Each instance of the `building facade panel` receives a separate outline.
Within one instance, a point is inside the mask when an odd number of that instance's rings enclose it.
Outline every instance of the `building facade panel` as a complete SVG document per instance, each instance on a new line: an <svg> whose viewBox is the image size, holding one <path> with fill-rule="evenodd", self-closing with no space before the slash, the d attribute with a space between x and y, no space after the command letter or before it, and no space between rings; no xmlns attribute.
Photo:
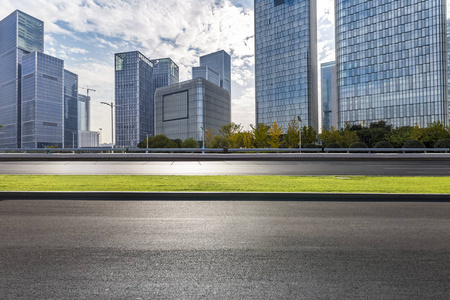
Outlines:
<svg viewBox="0 0 450 300"><path fill-rule="evenodd" d="M424 127L435 121L448 122L446 14L446 0L412 0L408 1L398 0L387 1L383 0L360 1L336 0L336 51L339 109L339 126L343 127L346 123L367 125L372 122L383 120L396 127L417 125Z"/></svg>
<svg viewBox="0 0 450 300"><path fill-rule="evenodd" d="M300 116L304 125L318 129L317 66L317 49L316 0L288 0L284 1L264 0L255 0L255 48L256 122L269 125L275 122L286 130L290 121Z"/></svg>
<svg viewBox="0 0 450 300"><path fill-rule="evenodd" d="M193 67L192 70L192 78L194 79L199 78L203 78L217 85L217 86L221 86L220 78L220 74L212 69L206 66L202 66L198 67Z"/></svg>
<svg viewBox="0 0 450 300"><path fill-rule="evenodd" d="M179 83L179 67L169 58L163 58L151 60L153 67L153 80L154 90L161 87L168 86L174 84Z"/></svg>

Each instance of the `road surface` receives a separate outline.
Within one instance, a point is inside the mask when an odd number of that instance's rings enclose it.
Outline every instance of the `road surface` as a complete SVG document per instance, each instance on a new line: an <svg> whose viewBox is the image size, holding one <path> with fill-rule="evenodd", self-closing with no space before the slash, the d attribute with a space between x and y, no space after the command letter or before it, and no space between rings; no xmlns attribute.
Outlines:
<svg viewBox="0 0 450 300"><path fill-rule="evenodd" d="M43 201L0 201L0 299L450 299L450 203L405 203L285 202L267 201L263 202L227 201L222 202L96 201Z"/></svg>
<svg viewBox="0 0 450 300"><path fill-rule="evenodd" d="M342 161L162 161L156 162L140 161L28 161L0 162L0 174L30 174L63 175L301 175L305 176L312 175L364 175L387 176L450 176L450 160L412 160L390 161L346 160Z"/></svg>

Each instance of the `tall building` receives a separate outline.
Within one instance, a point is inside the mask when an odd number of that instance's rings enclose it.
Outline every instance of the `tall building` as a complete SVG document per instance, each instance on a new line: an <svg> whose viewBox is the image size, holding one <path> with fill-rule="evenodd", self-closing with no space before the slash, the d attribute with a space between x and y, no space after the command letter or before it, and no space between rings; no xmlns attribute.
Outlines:
<svg viewBox="0 0 450 300"><path fill-rule="evenodd" d="M192 70L192 78L194 79L198 78L202 78L207 80L219 86L220 86L220 74L212 69L206 66L201 66L199 67L193 67Z"/></svg>
<svg viewBox="0 0 450 300"><path fill-rule="evenodd" d="M22 135L22 148L44 148L48 146L64 147L64 61L39 52L34 52L23 56L22 67Z"/></svg>
<svg viewBox="0 0 450 300"><path fill-rule="evenodd" d="M317 71L317 47L316 0L255 0L255 47L256 107L256 122L269 125L275 122L286 130L290 121L300 116L302 120L302 125L318 129L318 94Z"/></svg>
<svg viewBox="0 0 450 300"><path fill-rule="evenodd" d="M231 101L228 91L202 78L199 78L157 89L155 93L155 135L163 134L172 139L179 139L184 140L188 138L193 138L200 143L202 143L203 129L212 129L214 133L218 133L221 126L231 123Z"/></svg>
<svg viewBox="0 0 450 300"><path fill-rule="evenodd" d="M21 139L21 89L22 67L22 60L23 56L35 51L44 52L44 26L43 22L20 11L16 10L4 19L0 21L0 124L3 125L0 136L0 147L9 147L16 148L20 147Z"/></svg>
<svg viewBox="0 0 450 300"><path fill-rule="evenodd" d="M87 95L78 94L78 130L81 131L90 131L90 97L86 96Z"/></svg>
<svg viewBox="0 0 450 300"><path fill-rule="evenodd" d="M78 148L78 75L71 72L67 70L64 70L64 148Z"/></svg>
<svg viewBox="0 0 450 300"><path fill-rule="evenodd" d="M116 134L116 145L120 147L136 147L138 143L146 138L146 133L153 135L154 131L154 113L153 65L150 60L138 51L119 53L115 54L115 86L116 122L116 126L115 130Z"/></svg>
<svg viewBox="0 0 450 300"><path fill-rule="evenodd" d="M397 127L418 125L422 127L436 121L448 123L447 57L446 24L446 0L390 0L358 1L336 0L336 53L339 111L339 126L343 127L346 123L366 125L382 120Z"/></svg>
<svg viewBox="0 0 450 300"><path fill-rule="evenodd" d="M321 66L321 88L322 110L322 129L330 130L333 125L334 128L338 128L337 119L338 112L337 99L336 76L336 66L334 60L333 62L323 63Z"/></svg>
<svg viewBox="0 0 450 300"><path fill-rule="evenodd" d="M448 97L450 97L450 19L448 19L447 22L447 57L448 71L447 75L448 75L447 81L448 79ZM447 124L450 124L450 99L448 100L449 108L449 120Z"/></svg>
<svg viewBox="0 0 450 300"><path fill-rule="evenodd" d="M231 58L229 54L223 50L205 55L200 57L200 67L206 66L220 74L220 86L228 91L231 97Z"/></svg>
<svg viewBox="0 0 450 300"><path fill-rule="evenodd" d="M150 61L153 65L153 84L154 90L160 87L168 86L179 82L179 67L169 58L164 58L160 59L155 59Z"/></svg>

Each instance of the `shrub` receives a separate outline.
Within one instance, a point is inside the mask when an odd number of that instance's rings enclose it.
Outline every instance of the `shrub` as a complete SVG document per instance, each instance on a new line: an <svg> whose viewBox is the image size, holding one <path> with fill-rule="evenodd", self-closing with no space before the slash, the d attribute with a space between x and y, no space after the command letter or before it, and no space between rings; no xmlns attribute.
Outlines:
<svg viewBox="0 0 450 300"><path fill-rule="evenodd" d="M450 138L445 138L447 139L441 139L439 140L435 143L434 148L450 148Z"/></svg>
<svg viewBox="0 0 450 300"><path fill-rule="evenodd" d="M333 142L332 142L328 144L324 147L327 148L342 148L342 147L339 143Z"/></svg>
<svg viewBox="0 0 450 300"><path fill-rule="evenodd" d="M322 148L322 146L317 144L307 144L303 146L302 144L302 148L308 148L313 149L318 148Z"/></svg>
<svg viewBox="0 0 450 300"><path fill-rule="evenodd" d="M421 142L417 140L410 140L406 142L405 142L403 146L403 148L426 148L424 144L424 143Z"/></svg>
<svg viewBox="0 0 450 300"><path fill-rule="evenodd" d="M354 142L348 147L351 148L368 148L368 145L367 147L366 143L362 142Z"/></svg>
<svg viewBox="0 0 450 300"><path fill-rule="evenodd" d="M192 138L189 138L185 140L181 143L181 148L198 148L198 142L196 141L191 137Z"/></svg>
<svg viewBox="0 0 450 300"><path fill-rule="evenodd" d="M390 143L386 141L381 141L377 143L376 144L374 147L375 148L393 148L393 145Z"/></svg>

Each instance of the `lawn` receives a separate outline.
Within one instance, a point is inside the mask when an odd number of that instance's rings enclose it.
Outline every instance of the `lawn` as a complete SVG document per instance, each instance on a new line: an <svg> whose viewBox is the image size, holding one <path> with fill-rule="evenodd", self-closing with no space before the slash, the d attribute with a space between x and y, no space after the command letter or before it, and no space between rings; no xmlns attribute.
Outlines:
<svg viewBox="0 0 450 300"><path fill-rule="evenodd" d="M232 192L312 192L335 193L427 193L450 194L450 177L407 177L341 176L112 176L95 175L91 176L41 175L0 175L0 191L159 191Z"/></svg>

